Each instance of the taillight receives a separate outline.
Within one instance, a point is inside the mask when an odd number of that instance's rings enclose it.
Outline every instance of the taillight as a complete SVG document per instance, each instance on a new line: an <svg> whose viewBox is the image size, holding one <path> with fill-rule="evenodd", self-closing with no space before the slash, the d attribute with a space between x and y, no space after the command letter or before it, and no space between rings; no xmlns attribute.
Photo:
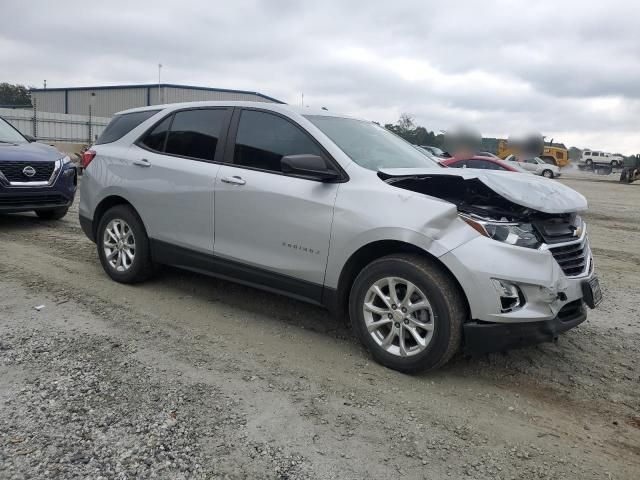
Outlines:
<svg viewBox="0 0 640 480"><path fill-rule="evenodd" d="M81 161L82 167L86 169L96 155L96 152L92 150L86 150L82 155L82 159Z"/></svg>

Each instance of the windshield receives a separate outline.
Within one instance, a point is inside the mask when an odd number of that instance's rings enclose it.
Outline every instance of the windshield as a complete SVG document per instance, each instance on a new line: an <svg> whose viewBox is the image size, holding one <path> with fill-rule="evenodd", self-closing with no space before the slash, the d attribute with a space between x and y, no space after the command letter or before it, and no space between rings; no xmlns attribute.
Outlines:
<svg viewBox="0 0 640 480"><path fill-rule="evenodd" d="M435 161L418 151L414 146L385 129L371 122L341 117L321 116L304 116L326 135L357 164L365 168L375 171L384 168L434 168L439 166Z"/></svg>
<svg viewBox="0 0 640 480"><path fill-rule="evenodd" d="M0 143L26 143L26 140L20 133L4 120L0 118Z"/></svg>

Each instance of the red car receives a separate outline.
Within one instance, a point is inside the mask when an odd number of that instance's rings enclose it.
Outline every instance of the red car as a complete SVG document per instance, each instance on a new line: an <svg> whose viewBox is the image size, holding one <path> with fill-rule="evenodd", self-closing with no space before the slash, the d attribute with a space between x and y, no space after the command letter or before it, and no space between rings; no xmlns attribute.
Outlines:
<svg viewBox="0 0 640 480"><path fill-rule="evenodd" d="M506 162L500 159L496 158L480 156L475 156L468 159L460 159L454 158L444 159L439 162L446 167L455 168L465 168L482 169L506 171L518 172L521 173L527 170L520 170L516 167L510 165Z"/></svg>

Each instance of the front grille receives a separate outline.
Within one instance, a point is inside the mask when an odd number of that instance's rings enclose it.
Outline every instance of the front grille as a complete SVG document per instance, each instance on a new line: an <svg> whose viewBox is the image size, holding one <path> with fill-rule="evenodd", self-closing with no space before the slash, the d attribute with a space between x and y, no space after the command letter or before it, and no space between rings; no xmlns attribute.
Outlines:
<svg viewBox="0 0 640 480"><path fill-rule="evenodd" d="M581 225L581 220L574 215L566 215L532 222L536 228L537 232L541 235L545 243L550 244L565 243L576 239L575 234L576 228Z"/></svg>
<svg viewBox="0 0 640 480"><path fill-rule="evenodd" d="M58 194L36 195L31 195L27 194L25 195L6 195L0 196L0 206L14 206L37 205L62 205L66 204L68 200L62 195Z"/></svg>
<svg viewBox="0 0 640 480"><path fill-rule="evenodd" d="M33 162L33 163L22 161L2 161L0 164L0 170L9 182L36 182L49 181L50 178L54 171L55 166L55 162ZM24 174L23 171L28 166L32 167L35 171L34 175L30 177Z"/></svg>
<svg viewBox="0 0 640 480"><path fill-rule="evenodd" d="M555 247L548 247L557 262L560 266L565 274L570 277L578 276L585 272L590 261L590 251L586 235L581 240L571 244Z"/></svg>

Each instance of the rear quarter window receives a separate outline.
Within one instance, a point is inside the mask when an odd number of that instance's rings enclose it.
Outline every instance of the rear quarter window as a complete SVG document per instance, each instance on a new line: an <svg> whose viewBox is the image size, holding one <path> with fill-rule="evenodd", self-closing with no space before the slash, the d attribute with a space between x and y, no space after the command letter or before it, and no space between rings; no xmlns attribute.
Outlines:
<svg viewBox="0 0 640 480"><path fill-rule="evenodd" d="M102 134L95 143L96 145L101 144L111 143L118 140L145 121L157 113L160 110L147 110L145 111L122 114L114 116Z"/></svg>

